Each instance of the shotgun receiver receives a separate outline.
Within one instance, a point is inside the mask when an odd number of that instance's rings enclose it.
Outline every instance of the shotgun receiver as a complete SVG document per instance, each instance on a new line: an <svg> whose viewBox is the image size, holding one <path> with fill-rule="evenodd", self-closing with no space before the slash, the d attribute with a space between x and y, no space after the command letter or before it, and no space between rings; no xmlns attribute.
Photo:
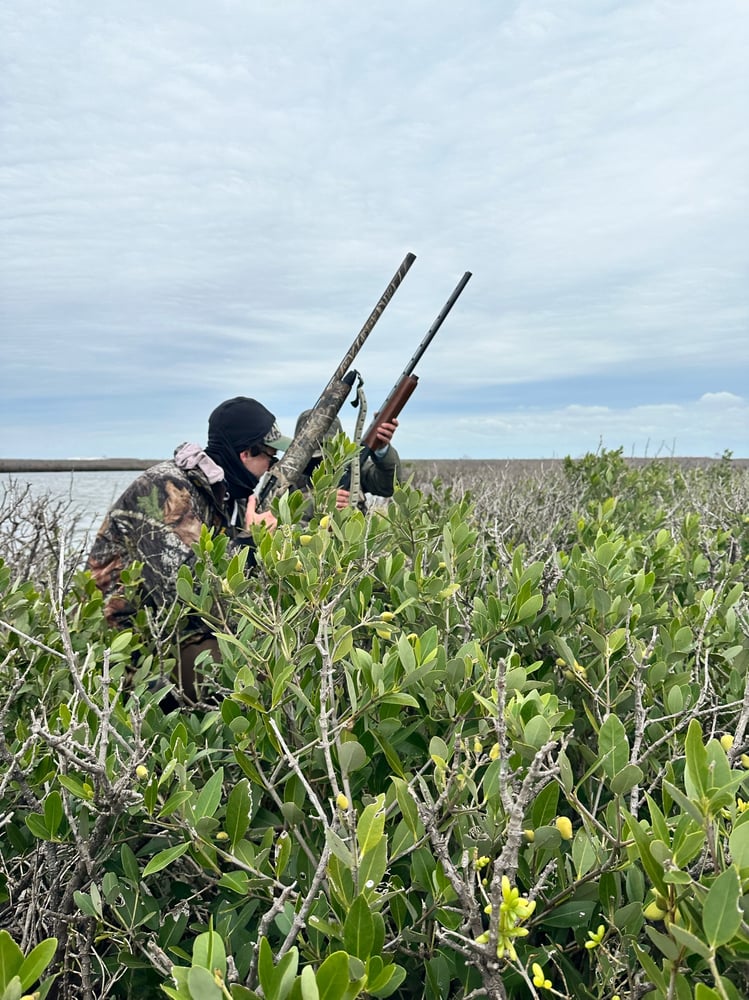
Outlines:
<svg viewBox="0 0 749 1000"><path fill-rule="evenodd" d="M263 511L268 509L272 500L287 491L295 489L302 481L305 469L343 404L358 373L349 369L354 359L416 258L413 253L408 253L396 272L362 328L344 356L305 422L295 435L292 443L262 481L257 492L256 511Z"/></svg>
<svg viewBox="0 0 749 1000"><path fill-rule="evenodd" d="M398 416L418 384L418 376L413 374L416 365L427 349L432 340L460 295L471 276L471 272L466 271L463 276L433 323L399 378L362 438L363 460L375 449L377 427L382 423L389 422Z"/></svg>

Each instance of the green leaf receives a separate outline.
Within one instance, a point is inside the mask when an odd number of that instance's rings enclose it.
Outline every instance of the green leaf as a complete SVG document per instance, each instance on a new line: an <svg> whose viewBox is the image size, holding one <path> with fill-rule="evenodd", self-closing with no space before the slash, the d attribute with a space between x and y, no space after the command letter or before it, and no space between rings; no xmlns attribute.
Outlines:
<svg viewBox="0 0 749 1000"><path fill-rule="evenodd" d="M685 770L685 789L687 796L691 799L701 799L707 791L709 780L707 751L704 745L702 729L697 719L691 719L685 740L686 765Z"/></svg>
<svg viewBox="0 0 749 1000"><path fill-rule="evenodd" d="M128 844L122 844L120 852L121 863L123 868L124 875L137 887L140 881L141 874L137 859L134 853Z"/></svg>
<svg viewBox="0 0 749 1000"><path fill-rule="evenodd" d="M292 947L283 957L279 962L275 971L275 1000L285 1000L292 988L297 971L298 965L298 948Z"/></svg>
<svg viewBox="0 0 749 1000"><path fill-rule="evenodd" d="M338 751L339 761L342 773L345 775L355 771L366 765L368 761L368 757L363 747L358 741L352 740L340 744Z"/></svg>
<svg viewBox="0 0 749 1000"><path fill-rule="evenodd" d="M213 773L200 792L194 807L194 815L196 820L206 817L212 817L216 811L221 800L223 778L224 772L223 767L219 767L216 772Z"/></svg>
<svg viewBox="0 0 749 1000"><path fill-rule="evenodd" d="M13 976L0 997L0 1000L21 1000L21 996L22 988L20 984L20 980L18 976Z"/></svg>
<svg viewBox="0 0 749 1000"><path fill-rule="evenodd" d="M699 806L691 798L670 782L664 780L663 785L664 788L675 802L680 806L685 813L701 826L704 824L705 817Z"/></svg>
<svg viewBox="0 0 749 1000"><path fill-rule="evenodd" d="M741 869L749 868L749 821L734 827L729 837L729 845L731 857L734 863Z"/></svg>
<svg viewBox="0 0 749 1000"><path fill-rule="evenodd" d="M406 777L403 765L398 756L394 748L384 736L379 731L375 730L371 732L382 749L388 764L392 771L399 777L405 780Z"/></svg>
<svg viewBox="0 0 749 1000"><path fill-rule="evenodd" d="M160 852L151 859L146 866L143 872L143 878L156 873L167 867L175 860L185 854L189 848L189 844L184 843Z"/></svg>
<svg viewBox="0 0 749 1000"><path fill-rule="evenodd" d="M519 609L515 620L512 624L518 624L535 617L541 609L543 605L543 595L539 593L533 595L522 603Z"/></svg>
<svg viewBox="0 0 749 1000"><path fill-rule="evenodd" d="M232 1000L260 1000L258 994L243 986L235 983L230 986L230 993Z"/></svg>
<svg viewBox="0 0 749 1000"><path fill-rule="evenodd" d="M702 941L694 935L680 926L672 922L669 926L669 931L676 941L691 952L705 959L710 958L710 948Z"/></svg>
<svg viewBox="0 0 749 1000"><path fill-rule="evenodd" d="M51 840L51 835L44 818L39 813L30 813L25 818L26 825L32 834L37 838L43 840Z"/></svg>
<svg viewBox="0 0 749 1000"><path fill-rule="evenodd" d="M348 870L353 870L355 862L354 856L340 836L334 832L331 828L326 828L326 842L332 854L344 864Z"/></svg>
<svg viewBox="0 0 749 1000"><path fill-rule="evenodd" d="M450 750L446 743L440 738L435 736L430 740L429 749L430 756L435 762L440 761L443 767L450 758Z"/></svg>
<svg viewBox="0 0 749 1000"><path fill-rule="evenodd" d="M202 966L192 966L188 972L187 977L187 981L190 997L194 1000L222 1000L223 994L222 990L216 983L212 973Z"/></svg>
<svg viewBox="0 0 749 1000"><path fill-rule="evenodd" d="M667 896L666 886L663 879L664 873L663 867L655 861L650 850L651 838L632 815L625 811L629 831L635 842L644 869L654 886L662 895Z"/></svg>
<svg viewBox="0 0 749 1000"><path fill-rule="evenodd" d="M636 944L633 947L638 959L650 982L657 987L665 994L667 987L667 982L665 977L661 970L650 955L650 954Z"/></svg>
<svg viewBox="0 0 749 1000"><path fill-rule="evenodd" d="M610 783L611 791L616 795L625 795L634 787L642 782L644 775L642 770L638 765L630 763L621 769L612 779Z"/></svg>
<svg viewBox="0 0 749 1000"><path fill-rule="evenodd" d="M51 837L54 837L62 821L63 815L63 809L62 800L59 792L54 788L48 795L44 802L44 818L47 829Z"/></svg>
<svg viewBox="0 0 749 1000"><path fill-rule="evenodd" d="M73 897L76 904L82 913L90 917L96 917L97 914L89 895L80 891L75 891Z"/></svg>
<svg viewBox="0 0 749 1000"><path fill-rule="evenodd" d="M197 936L194 943L192 959L193 965L198 965L212 972L218 967L223 977L226 975L226 954L223 939L217 932L210 930Z"/></svg>
<svg viewBox="0 0 749 1000"><path fill-rule="evenodd" d="M29 952L18 969L17 974L21 982L21 988L25 991L40 978L53 959L58 943L57 938L51 937L43 940Z"/></svg>
<svg viewBox="0 0 749 1000"><path fill-rule="evenodd" d="M319 1000L320 996L314 970L312 966L308 965L303 968L300 978L300 984L301 1000Z"/></svg>
<svg viewBox="0 0 749 1000"><path fill-rule="evenodd" d="M703 928L708 942L714 950L729 942L738 931L742 918L742 911L739 905L741 889L738 873L734 867L729 867L716 878L704 900L703 909Z"/></svg>
<svg viewBox="0 0 749 1000"><path fill-rule="evenodd" d="M343 944L348 953L365 961L370 956L374 940L374 924L368 903L363 896L359 895L354 902L346 917L344 925L344 935Z"/></svg>
<svg viewBox="0 0 749 1000"><path fill-rule="evenodd" d="M629 746L624 725L616 715L610 714L600 728L598 741L599 753L604 772L609 779L613 779L627 764L629 760Z"/></svg>
<svg viewBox="0 0 749 1000"><path fill-rule="evenodd" d="M357 824L357 839L359 847L360 857L364 855L378 844L384 835L385 813L385 794L379 794L375 802L365 807Z"/></svg>
<svg viewBox="0 0 749 1000"><path fill-rule="evenodd" d="M349 955L344 951L337 951L326 958L317 971L316 980L320 1000L343 1000L349 985Z"/></svg>
<svg viewBox="0 0 749 1000"><path fill-rule="evenodd" d="M387 838L383 836L376 846L363 855L360 861L359 870L359 890L371 895L382 880L387 868Z"/></svg>
<svg viewBox="0 0 749 1000"><path fill-rule="evenodd" d="M589 833L581 826L576 833L572 845L572 857L575 868L577 878L584 876L587 872L591 870L596 862L597 858L597 854L596 845L592 842Z"/></svg>
<svg viewBox="0 0 749 1000"><path fill-rule="evenodd" d="M252 806L252 801L250 793L248 780L244 778L239 781L232 790L228 798L226 809L225 830L230 839L232 850L234 850L237 844L244 836L250 824L250 813Z"/></svg>
<svg viewBox="0 0 749 1000"><path fill-rule="evenodd" d="M273 955L272 950L267 938L263 937L260 940L258 954L258 977L264 996L270 1000L272 994L274 983L274 972Z"/></svg>
<svg viewBox="0 0 749 1000"><path fill-rule="evenodd" d="M550 824L558 813L559 785L552 781L544 787L535 798L531 811L531 825L533 829Z"/></svg>
<svg viewBox="0 0 749 1000"><path fill-rule="evenodd" d="M413 696L403 692L390 692L380 699L382 704L387 704L419 708L421 703Z"/></svg>
<svg viewBox="0 0 749 1000"><path fill-rule="evenodd" d="M416 803L408 790L408 786L407 782L399 778L390 776L395 788L397 801L400 808L403 819L415 840L419 837L421 832Z"/></svg>
<svg viewBox="0 0 749 1000"><path fill-rule="evenodd" d="M568 928L582 926L587 924L598 904L597 900L590 900L582 899L563 903L548 911L544 911L539 921L544 927Z"/></svg>
<svg viewBox="0 0 749 1000"><path fill-rule="evenodd" d="M718 790L730 787L734 774L732 774L725 750L717 739L711 739L706 748L706 752L709 775L709 788ZM746 777L745 772L737 775L740 784Z"/></svg>
<svg viewBox="0 0 749 1000"><path fill-rule="evenodd" d="M658 931L651 926L646 926L645 931L647 935L653 943L669 961L673 961L677 960L680 952L680 946L669 936Z"/></svg>
<svg viewBox="0 0 749 1000"><path fill-rule="evenodd" d="M276 878L281 878L287 866L291 856L291 848L292 850L291 838L286 830L282 830L276 842L276 846L274 863Z"/></svg>
<svg viewBox="0 0 749 1000"><path fill-rule="evenodd" d="M16 976L23 962L23 954L21 950L6 930L0 930L0 990L4 991L14 976Z"/></svg>
<svg viewBox="0 0 749 1000"><path fill-rule="evenodd" d="M704 983L698 982L695 987L695 1000L721 1000L721 994L716 990L709 987Z"/></svg>
<svg viewBox="0 0 749 1000"><path fill-rule="evenodd" d="M398 965L392 964L384 967L375 984L367 984L367 994L380 998L385 998L392 995L406 978L406 969Z"/></svg>
<svg viewBox="0 0 749 1000"><path fill-rule="evenodd" d="M535 715L525 725L523 730L525 742L535 749L538 750L551 740L551 728L547 720L542 715Z"/></svg>
<svg viewBox="0 0 749 1000"><path fill-rule="evenodd" d="M96 883L92 882L89 890L91 899L96 913L100 919L102 916L102 902L101 895Z"/></svg>
<svg viewBox="0 0 749 1000"><path fill-rule="evenodd" d="M164 819L176 812L184 803L190 801L193 797L193 792L185 789L181 789L174 792L166 801L158 814L158 819Z"/></svg>

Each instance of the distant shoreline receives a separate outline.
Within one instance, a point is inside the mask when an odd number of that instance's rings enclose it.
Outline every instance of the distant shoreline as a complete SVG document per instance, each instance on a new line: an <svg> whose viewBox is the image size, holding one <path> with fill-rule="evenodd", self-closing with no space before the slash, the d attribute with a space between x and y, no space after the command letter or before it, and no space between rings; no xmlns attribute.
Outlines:
<svg viewBox="0 0 749 1000"><path fill-rule="evenodd" d="M126 458L34 459L0 459L0 473L87 472L118 471L140 471L166 460L162 458L150 459ZM431 466L445 466L455 469L463 466L474 468L478 465L496 469L505 467L516 471L523 470L529 472L552 468L562 465L565 458L529 459L473 459L464 457L452 459L402 459L404 467L415 469ZM661 456L627 458L626 460L637 467L655 461L666 461L688 468L708 467L722 460L718 457L695 457ZM749 467L749 458L731 458L732 464L737 467Z"/></svg>
<svg viewBox="0 0 749 1000"><path fill-rule="evenodd" d="M29 472L60 472L139 471L150 467L164 460L163 459L109 458L100 459L0 459L0 472L12 473Z"/></svg>

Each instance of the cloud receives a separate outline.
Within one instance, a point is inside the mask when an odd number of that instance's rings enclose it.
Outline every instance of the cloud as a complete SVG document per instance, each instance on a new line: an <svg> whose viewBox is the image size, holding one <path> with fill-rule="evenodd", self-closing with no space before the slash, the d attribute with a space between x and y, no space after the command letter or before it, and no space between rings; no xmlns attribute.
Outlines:
<svg viewBox="0 0 749 1000"><path fill-rule="evenodd" d="M540 393L554 419L573 420L556 403L567 393L587 407L612 406L610 434L644 440L633 413L649 397L667 406L653 426L709 452L721 451L724 426L686 436L678 407L717 393L741 392L738 373L749 361L748 257L749 145L744 106L749 80L744 44L749 14L740 0L673 4L638 0L623 6L582 0L458 6L388 2L377 8L290 3L274 8L219 0L212 6L134 1L126 6L6 2L1 15L0 54L5 69L0 156L0 319L3 330L2 414L7 428L0 451L45 454L53 436L64 453L132 451L145 424L192 422L194 413L239 390L259 396L290 418L314 400L408 249L419 257L360 354L368 392L376 407L466 268L474 275L420 368L425 386L408 425L433 412L430 392L451 410L441 429L440 448L467 451L460 421L491 411L500 427L511 417L528 448L557 447L564 433L532 440L522 409ZM44 424L54 406L86 419ZM407 444L417 451L432 445L419 431Z"/></svg>

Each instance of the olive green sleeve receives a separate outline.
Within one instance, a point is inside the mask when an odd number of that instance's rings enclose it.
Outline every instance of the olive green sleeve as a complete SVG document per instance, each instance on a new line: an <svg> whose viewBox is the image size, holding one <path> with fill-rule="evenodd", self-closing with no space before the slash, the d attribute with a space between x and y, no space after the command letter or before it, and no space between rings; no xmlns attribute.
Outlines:
<svg viewBox="0 0 749 1000"><path fill-rule="evenodd" d="M402 479L400 458L396 449L391 444L382 458L378 458L373 454L369 456L362 467L361 484L364 492L379 496L388 497L392 496L394 489L394 484Z"/></svg>

